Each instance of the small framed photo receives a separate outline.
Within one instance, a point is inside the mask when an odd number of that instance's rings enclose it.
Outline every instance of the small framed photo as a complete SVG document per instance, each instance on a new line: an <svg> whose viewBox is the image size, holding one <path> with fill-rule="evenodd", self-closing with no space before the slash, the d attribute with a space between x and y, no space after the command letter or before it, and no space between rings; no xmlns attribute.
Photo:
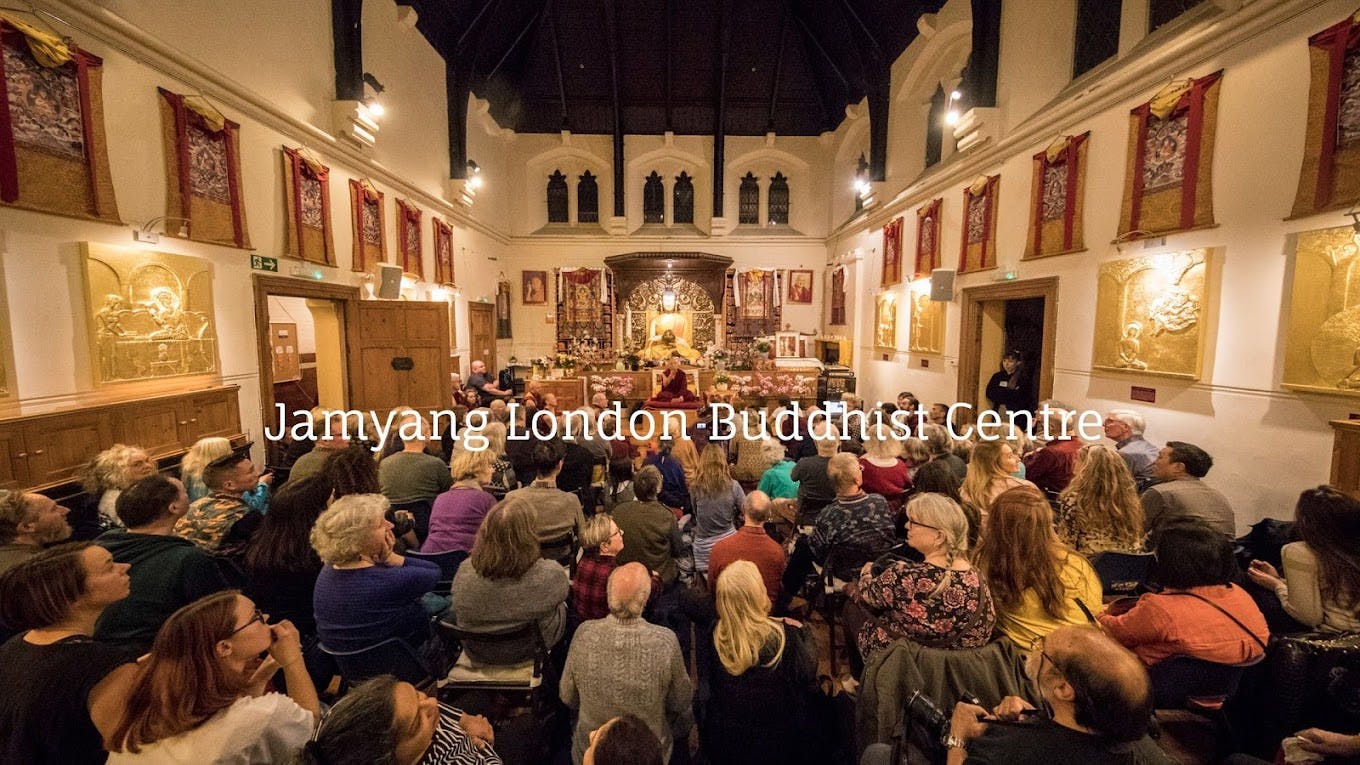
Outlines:
<svg viewBox="0 0 1360 765"><path fill-rule="evenodd" d="M789 270L788 303L810 305L812 301L813 287L813 270Z"/></svg>
<svg viewBox="0 0 1360 765"><path fill-rule="evenodd" d="M782 331L776 333L776 358L795 358L799 357L798 341L799 341L799 333L793 332Z"/></svg>
<svg viewBox="0 0 1360 765"><path fill-rule="evenodd" d="M524 270L522 274L522 301L524 305L546 305L548 292L548 276L546 271L534 271Z"/></svg>

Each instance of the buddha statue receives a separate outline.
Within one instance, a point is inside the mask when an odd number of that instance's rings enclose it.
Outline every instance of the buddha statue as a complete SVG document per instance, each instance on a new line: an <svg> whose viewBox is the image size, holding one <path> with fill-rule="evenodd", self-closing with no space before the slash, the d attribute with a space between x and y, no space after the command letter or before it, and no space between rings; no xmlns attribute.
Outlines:
<svg viewBox="0 0 1360 765"><path fill-rule="evenodd" d="M691 362L698 360L701 355L682 338L687 325L684 316L677 312L664 312L655 317L648 325L648 342L639 353L639 357L646 360L665 360L676 354Z"/></svg>

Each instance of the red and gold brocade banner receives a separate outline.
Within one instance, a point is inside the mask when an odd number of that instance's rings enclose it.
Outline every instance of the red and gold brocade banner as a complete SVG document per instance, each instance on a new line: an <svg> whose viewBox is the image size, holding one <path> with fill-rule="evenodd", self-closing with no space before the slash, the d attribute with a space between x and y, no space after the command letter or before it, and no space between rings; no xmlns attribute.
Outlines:
<svg viewBox="0 0 1360 765"><path fill-rule="evenodd" d="M1023 260L1075 252L1086 249L1083 240L1083 208L1087 146L1090 133L1074 136L1062 136L1047 148L1033 156L1034 173L1032 184L1029 228Z"/></svg>
<svg viewBox="0 0 1360 765"><path fill-rule="evenodd" d="M1360 12L1309 38L1310 84L1305 152L1296 196L1290 217L1301 217L1328 210L1346 208L1360 200Z"/></svg>
<svg viewBox="0 0 1360 765"><path fill-rule="evenodd" d="M837 266L831 270L830 279L831 283L830 292L831 297L830 324L843 326L846 322L846 291L845 284L846 270L844 266Z"/></svg>
<svg viewBox="0 0 1360 765"><path fill-rule="evenodd" d="M421 236L420 232L422 211L418 208L404 200L398 198L397 203L398 237L398 248L400 263L404 273L412 274L419 280L424 280Z"/></svg>
<svg viewBox="0 0 1360 765"><path fill-rule="evenodd" d="M1217 105L1222 75L1221 70L1202 78L1174 82L1165 87L1151 100L1131 110L1126 180L1118 234L1122 240L1133 240L1214 225L1212 198L1212 159L1216 133Z"/></svg>
<svg viewBox="0 0 1360 765"><path fill-rule="evenodd" d="M284 184L286 205L285 225L286 241L286 253L290 256L326 265L335 265L335 257L331 219L331 207L329 189L329 169L308 149L294 149L283 147Z"/></svg>
<svg viewBox="0 0 1360 765"><path fill-rule="evenodd" d="M883 227L883 268L880 287L888 287L901 283L902 238L903 218L897 217Z"/></svg>
<svg viewBox="0 0 1360 765"><path fill-rule="evenodd" d="M963 189L963 219L960 258L957 272L961 274L997 268L995 251L997 196L999 189L1000 175L980 176L971 186Z"/></svg>
<svg viewBox="0 0 1360 765"><path fill-rule="evenodd" d="M351 269L356 272L373 272L377 265L386 259L384 203L384 196L369 180L351 179L349 183L351 198L352 258Z"/></svg>
<svg viewBox="0 0 1360 765"><path fill-rule="evenodd" d="M169 188L166 215L171 218L187 219L188 239L249 249L250 243L245 219L240 164L239 125L227 119L211 104L200 97L188 97L159 88ZM166 227L167 232L177 231L180 221L171 220Z"/></svg>
<svg viewBox="0 0 1360 765"><path fill-rule="evenodd" d="M102 59L16 19L6 17L0 21L0 88L5 92L0 99L0 203L40 212L120 223L109 166L103 116Z"/></svg>
<svg viewBox="0 0 1360 765"><path fill-rule="evenodd" d="M441 284L452 284L456 282L454 264L453 241L453 230L451 225L436 217L432 217L433 241L433 248L435 263L435 282Z"/></svg>
<svg viewBox="0 0 1360 765"><path fill-rule="evenodd" d="M943 199L941 196L917 209L916 248L912 278L916 279L930 276L932 271L942 266L940 251L941 218Z"/></svg>

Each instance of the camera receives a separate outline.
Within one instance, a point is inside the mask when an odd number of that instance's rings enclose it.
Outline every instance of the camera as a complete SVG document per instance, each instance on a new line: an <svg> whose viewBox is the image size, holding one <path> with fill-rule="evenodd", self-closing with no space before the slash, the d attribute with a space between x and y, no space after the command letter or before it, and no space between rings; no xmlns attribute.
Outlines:
<svg viewBox="0 0 1360 765"><path fill-rule="evenodd" d="M920 690L915 690L906 703L907 715L911 724L920 726L924 731L928 741L942 749L946 747L946 742L949 737L952 718L952 708L948 711L941 710L931 699ZM960 702L981 706L981 702L969 691L965 690L960 693L958 700Z"/></svg>

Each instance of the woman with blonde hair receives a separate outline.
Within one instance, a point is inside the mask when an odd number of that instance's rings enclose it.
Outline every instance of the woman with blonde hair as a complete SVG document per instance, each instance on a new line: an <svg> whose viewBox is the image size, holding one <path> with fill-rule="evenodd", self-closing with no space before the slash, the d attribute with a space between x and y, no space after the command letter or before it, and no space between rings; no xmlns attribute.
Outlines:
<svg viewBox="0 0 1360 765"><path fill-rule="evenodd" d="M889 427L881 423L873 426L869 429L870 438L864 442L866 453L858 459L864 471L862 487L865 492L882 495L888 502L889 508L895 515L899 513L912 486L912 481L907 463L901 459L902 443L894 438Z"/></svg>
<svg viewBox="0 0 1360 765"><path fill-rule="evenodd" d="M122 718L108 739L109 763L226 762L276 762L290 760L308 740L321 707L304 663L298 632L288 621L272 625L250 599L231 589L204 597L176 611L161 628L127 696ZM266 691L270 680L282 668L289 695Z"/></svg>
<svg viewBox="0 0 1360 765"><path fill-rule="evenodd" d="M739 517L745 494L738 481L731 477L726 456L721 447L710 443L704 447L695 477L690 486L695 515L695 525L693 547L696 571L707 572L709 556L714 543L735 533L735 520Z"/></svg>
<svg viewBox="0 0 1360 765"><path fill-rule="evenodd" d="M494 505L479 529L469 558L459 569L453 581L451 594L458 607L455 613L456 623L460 628L485 632L501 631L536 622L544 645L552 648L564 635L570 582L565 568L555 561L542 558L535 528L536 509L531 498L517 496ZM489 643L464 646L470 658L479 663L502 665L518 663L533 658L535 645L531 642L519 643Z"/></svg>
<svg viewBox="0 0 1360 765"><path fill-rule="evenodd" d="M989 639L995 623L995 612L986 580L968 561L968 522L960 506L942 494L924 493L913 496L906 506L908 545L922 554L924 562L897 559L876 572L874 562L865 563L855 584L854 600L867 611L867 618L858 635L858 648L866 661L871 653L886 647L898 638L906 638L931 648L956 650L982 647Z"/></svg>
<svg viewBox="0 0 1360 765"><path fill-rule="evenodd" d="M1114 450L1100 444L1088 444L1079 449L1076 456L1072 480L1059 496L1055 519L1058 537L1084 556L1104 551L1141 552L1144 544L1144 515L1134 479L1122 457Z"/></svg>
<svg viewBox="0 0 1360 765"><path fill-rule="evenodd" d="M1003 492L993 501L991 518L986 527L976 560L984 574L996 605L1000 630L1021 649L1028 649L1034 641L1065 625L1083 625L1089 623L1088 615L1101 610L1102 585L1096 572L1085 558L1058 538L1053 529L1053 513L1047 500L1035 489L1020 487Z"/></svg>
<svg viewBox="0 0 1360 765"><path fill-rule="evenodd" d="M758 568L750 561L737 561L723 569L716 583L717 622L712 639L717 661L709 661L710 701L700 736L708 760L716 765L761 762L800 763L815 761L808 734L813 722L789 711L805 708L800 696L808 690L816 677L816 645L810 629L794 620L770 618L770 601Z"/></svg>
<svg viewBox="0 0 1360 765"><path fill-rule="evenodd" d="M495 459L493 464L491 481L483 487L499 501L510 491L519 488L520 482L506 454L508 435L507 426L502 422L493 419L477 432L486 439L487 445L485 451L493 455Z"/></svg>
<svg viewBox="0 0 1360 765"><path fill-rule="evenodd" d="M1020 486L1036 488L1032 483L1014 476L1021 463L1018 455L1009 443L1000 440L982 441L975 445L960 492L961 497L977 509L985 529L989 508L993 499L1002 492Z"/></svg>
<svg viewBox="0 0 1360 765"><path fill-rule="evenodd" d="M121 492L140 480L158 472L156 463L143 448L118 443L96 455L87 466L82 481L83 487L88 494L98 499L98 509L101 531L124 526L115 512L116 501Z"/></svg>
<svg viewBox="0 0 1360 765"><path fill-rule="evenodd" d="M181 460L180 466L181 480L185 487L190 503L208 495L210 491L202 479L204 469L214 460L231 454L234 450L229 440L224 437L206 437L199 440L192 446ZM263 514L267 512L272 478L272 474L263 474L253 489L242 493L242 500L253 509Z"/></svg>
<svg viewBox="0 0 1360 765"><path fill-rule="evenodd" d="M462 449L456 450L448 467L455 484L435 498L431 511L429 533L421 548L421 553L438 553L456 551L470 552L477 532L486 516L496 502L495 497L485 489L494 475L496 460L495 454L489 448L481 451Z"/></svg>

